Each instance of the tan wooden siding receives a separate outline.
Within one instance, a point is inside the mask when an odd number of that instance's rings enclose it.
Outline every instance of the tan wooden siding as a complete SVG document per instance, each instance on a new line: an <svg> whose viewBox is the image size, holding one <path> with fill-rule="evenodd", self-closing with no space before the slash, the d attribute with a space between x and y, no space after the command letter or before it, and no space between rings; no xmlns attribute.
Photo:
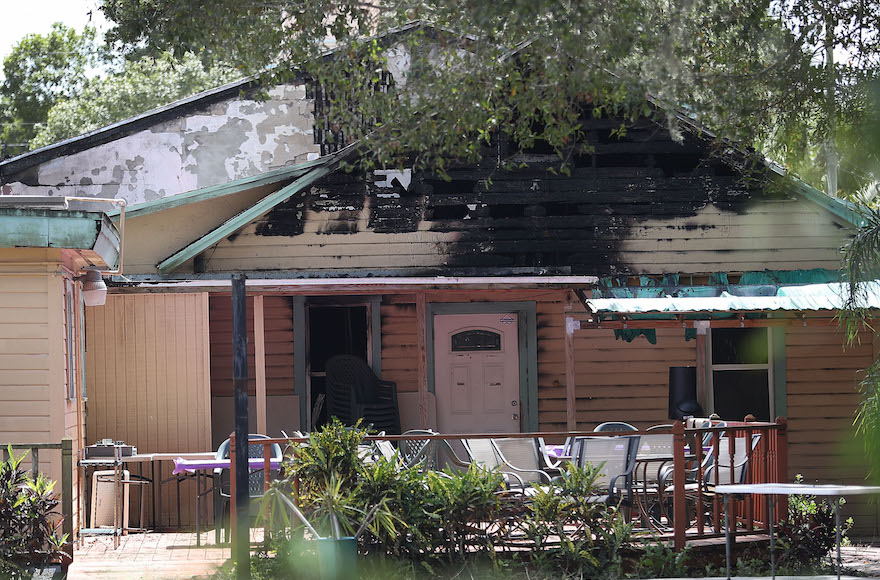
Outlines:
<svg viewBox="0 0 880 580"><path fill-rule="evenodd" d="M106 306L86 309L86 364L89 395L87 425L87 439L90 443L107 437L135 445L141 453L211 451L208 322L208 294L143 294L139 295L108 295ZM191 522L194 515L193 490L188 482L181 486L184 523ZM168 523L176 501L176 486L164 485L162 522ZM172 464L165 462L166 477Z"/></svg>
<svg viewBox="0 0 880 580"><path fill-rule="evenodd" d="M399 303L395 304L382 304L381 309L382 379L396 382L399 392L418 392L418 379L417 364L418 356L416 311L414 303Z"/></svg>
<svg viewBox="0 0 880 580"><path fill-rule="evenodd" d="M577 420L579 429L591 430L599 423L606 421L625 421L641 428L668 422L668 370L670 366L696 366L696 340L685 341L684 329L657 329L657 345L651 345L644 336L638 337L631 343L615 339L613 330L581 330L575 332L577 395Z"/></svg>
<svg viewBox="0 0 880 580"><path fill-rule="evenodd" d="M860 371L871 364L874 354L870 332L862 332L860 345L843 349L843 336L835 321L810 320L807 326L787 327L786 338L787 412L789 424L789 477L801 474L808 481L835 482L859 484L864 482L865 470L861 443L853 438L853 421L859 398L856 387ZM854 517L856 535L878 534L878 507L858 498L850 498L844 510Z"/></svg>
<svg viewBox="0 0 880 580"><path fill-rule="evenodd" d="M55 304L50 302L49 291L49 275L43 267L43 273L30 275L0 273L0 442L28 443L33 442L50 442L52 433L51 420L51 388L64 389L51 374L52 364L50 357L50 309Z"/></svg>
<svg viewBox="0 0 880 580"><path fill-rule="evenodd" d="M621 244L621 259L634 273L684 272L689 273L803 269L819 268L838 269L840 262L839 249L849 234L813 205L795 200L770 200L757 203L741 214L723 211L711 204L692 217L659 218L644 222Z"/></svg>
<svg viewBox="0 0 880 580"><path fill-rule="evenodd" d="M292 304L289 297L279 296L264 296L264 317L266 360L266 384L267 396L280 395L292 395L294 391L294 341ZM230 296L212 296L210 302L211 396L233 396L232 306ZM251 396L256 395L256 378L254 340L253 297L248 297L247 304L248 362L248 389Z"/></svg>
<svg viewBox="0 0 880 580"><path fill-rule="evenodd" d="M722 210L710 203L692 217L666 216L662 210L654 217L610 223L602 227L619 247L605 249L621 271L650 274L755 271L767 269L784 269L838 268L839 250L849 232L810 204L794 200L767 200L754 204L742 214ZM305 210L304 233L288 236L258 235L264 222L258 221L244 228L239 235L222 241L211 252L206 262L208 271L262 270L381 269L418 269L446 267L457 255L473 255L488 251L509 251L522 241L516 239L495 241L469 240L467 223L459 231L433 231L431 221L421 221L414 232L378 233L370 229L370 208L368 202L360 213ZM587 229L591 225L571 223L555 232L553 238L530 244L550 255L584 244L584 252L598 252L573 236L570 231Z"/></svg>

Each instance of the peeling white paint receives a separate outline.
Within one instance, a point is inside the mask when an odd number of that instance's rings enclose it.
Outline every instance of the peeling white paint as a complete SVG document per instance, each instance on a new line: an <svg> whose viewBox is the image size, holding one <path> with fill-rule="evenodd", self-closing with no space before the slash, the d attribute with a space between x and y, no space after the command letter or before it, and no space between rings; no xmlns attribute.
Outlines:
<svg viewBox="0 0 880 580"><path fill-rule="evenodd" d="M125 198L131 205L237 179L317 157L320 149L313 141L313 103L305 98L305 85L280 85L270 90L265 101L236 97L210 106L196 113L158 123L150 128L80 152L47 161L36 168L37 185L5 184L3 191L13 194L44 195L80 195L92 197Z"/></svg>

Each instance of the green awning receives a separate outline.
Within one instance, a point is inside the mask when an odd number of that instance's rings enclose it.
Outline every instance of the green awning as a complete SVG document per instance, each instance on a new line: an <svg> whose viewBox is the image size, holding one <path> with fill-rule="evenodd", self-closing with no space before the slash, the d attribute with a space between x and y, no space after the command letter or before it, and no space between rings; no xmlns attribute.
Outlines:
<svg viewBox="0 0 880 580"><path fill-rule="evenodd" d="M651 315L664 314L671 315L703 313L710 315L723 313L750 312L754 313L784 311L835 311L844 307L849 285L842 283L829 283L778 287L776 296L761 296L735 295L729 292L722 292L720 296L712 297L677 297L671 296L651 298L620 298L590 299L586 301L586 305L594 315L635 315L646 314ZM860 302L857 306L869 309L880 309L880 281L872 281L863 284L860 290Z"/></svg>

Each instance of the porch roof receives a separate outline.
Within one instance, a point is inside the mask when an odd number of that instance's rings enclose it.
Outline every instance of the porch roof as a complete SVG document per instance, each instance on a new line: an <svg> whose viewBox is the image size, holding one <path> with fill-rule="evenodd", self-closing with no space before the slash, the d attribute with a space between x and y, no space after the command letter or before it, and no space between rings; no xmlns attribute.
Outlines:
<svg viewBox="0 0 880 580"><path fill-rule="evenodd" d="M723 292L718 297L677 297L671 296L647 298L619 298L589 299L584 302L593 315L664 315L703 314L706 318L740 312L809 311L831 311L843 308L850 286L845 283L826 283L797 286L780 286L774 296L758 295L735 295L729 292ZM880 309L880 279L861 284L858 294L860 308Z"/></svg>

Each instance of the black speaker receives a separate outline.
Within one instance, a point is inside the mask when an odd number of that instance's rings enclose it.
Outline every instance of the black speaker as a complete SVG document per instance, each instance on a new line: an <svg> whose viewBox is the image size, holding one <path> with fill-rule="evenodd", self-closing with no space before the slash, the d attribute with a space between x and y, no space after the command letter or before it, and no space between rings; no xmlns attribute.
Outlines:
<svg viewBox="0 0 880 580"><path fill-rule="evenodd" d="M703 410L697 401L696 384L696 367L669 367L669 384L668 413L669 419L680 420L687 416L702 416Z"/></svg>

